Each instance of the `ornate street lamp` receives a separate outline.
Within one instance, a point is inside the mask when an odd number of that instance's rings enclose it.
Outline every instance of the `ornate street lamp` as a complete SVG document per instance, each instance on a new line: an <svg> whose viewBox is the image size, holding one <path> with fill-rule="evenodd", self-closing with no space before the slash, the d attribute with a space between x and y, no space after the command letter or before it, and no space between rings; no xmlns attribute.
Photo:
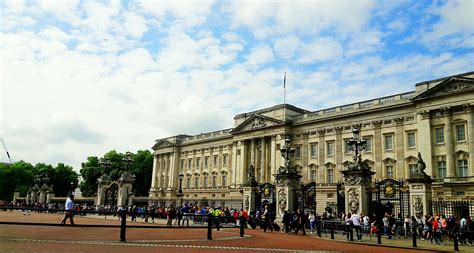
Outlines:
<svg viewBox="0 0 474 253"><path fill-rule="evenodd" d="M354 128L353 131L353 137L347 142L350 147L351 145L354 149L355 153L354 160L356 163L356 164L361 162L361 157L359 152L365 149L366 145L366 140L360 137L360 131L358 128Z"/></svg>
<svg viewBox="0 0 474 253"><path fill-rule="evenodd" d="M75 188L75 184L72 180L70 183L70 191L69 195L72 195L74 192Z"/></svg>
<svg viewBox="0 0 474 253"><path fill-rule="evenodd" d="M182 186L182 182L184 178L184 174L181 172L178 177L179 177L179 188L177 194L178 203L178 207L181 208L182 204L182 200L184 193L183 195Z"/></svg>
<svg viewBox="0 0 474 253"><path fill-rule="evenodd" d="M105 158L100 161L100 166L106 171L110 168L111 168L112 165L110 161L108 160L110 159Z"/></svg>
<svg viewBox="0 0 474 253"><path fill-rule="evenodd" d="M288 136L285 140L285 146L280 149L281 155L285 160L285 167L288 173L290 170L290 160L294 155L296 151L294 147L292 146L290 146L291 140Z"/></svg>
<svg viewBox="0 0 474 253"><path fill-rule="evenodd" d="M123 162L125 166L125 169L127 172L133 163L133 157L132 159L133 154L131 152L127 152L126 151L125 156L122 160L122 162Z"/></svg>

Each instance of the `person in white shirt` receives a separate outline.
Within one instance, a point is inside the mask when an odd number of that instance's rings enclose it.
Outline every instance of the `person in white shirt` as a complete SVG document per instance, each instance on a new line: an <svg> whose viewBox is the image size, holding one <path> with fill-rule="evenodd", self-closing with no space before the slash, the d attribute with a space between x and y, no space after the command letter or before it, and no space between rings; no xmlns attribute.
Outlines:
<svg viewBox="0 0 474 253"><path fill-rule="evenodd" d="M310 223L310 230L311 228L310 234L313 234L313 232L315 228L316 217L315 216L313 212L314 211L311 211L308 218Z"/></svg>
<svg viewBox="0 0 474 253"><path fill-rule="evenodd" d="M364 230L363 232L368 234L370 231L369 221L370 219L367 215L363 215L362 213L363 220Z"/></svg>
<svg viewBox="0 0 474 253"><path fill-rule="evenodd" d="M74 209L74 205L73 200L74 200L74 196L72 193L68 198L65 203L65 215L60 224L64 225L66 224L66 220L69 218L71 225L74 225L73 214Z"/></svg>
<svg viewBox="0 0 474 253"><path fill-rule="evenodd" d="M355 229L358 241L361 241L362 239L361 225L360 220L361 220L360 216L356 213L354 213L351 217L352 222L353 226Z"/></svg>

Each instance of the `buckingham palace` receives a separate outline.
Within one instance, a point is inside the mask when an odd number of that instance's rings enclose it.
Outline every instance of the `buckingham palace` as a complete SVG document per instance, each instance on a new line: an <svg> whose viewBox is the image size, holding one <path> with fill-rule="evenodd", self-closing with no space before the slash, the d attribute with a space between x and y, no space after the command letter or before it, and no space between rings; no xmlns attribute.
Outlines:
<svg viewBox="0 0 474 253"><path fill-rule="evenodd" d="M285 139L289 137L295 153L292 163L301 178L301 184L316 182L316 211L321 212L327 207L337 207L337 184L342 180L342 173L353 159L351 147L347 143L354 128L360 129L360 136L366 140L366 145L361 157L375 173L373 180L390 178L397 179L407 179L411 170L416 169L418 152L422 153L426 166L426 173L432 177L432 199L450 200L474 198L474 71L414 84L414 91L382 97L315 111L310 111L287 103L235 115L233 128L195 135L182 134L157 140L153 146L154 159L151 188L149 192L149 202L166 205L176 200L179 186L182 186L182 197L184 202L239 208L243 206L243 188L248 179L250 164L254 168L255 180L261 184L274 182L278 167L285 165L279 151L285 144Z"/></svg>

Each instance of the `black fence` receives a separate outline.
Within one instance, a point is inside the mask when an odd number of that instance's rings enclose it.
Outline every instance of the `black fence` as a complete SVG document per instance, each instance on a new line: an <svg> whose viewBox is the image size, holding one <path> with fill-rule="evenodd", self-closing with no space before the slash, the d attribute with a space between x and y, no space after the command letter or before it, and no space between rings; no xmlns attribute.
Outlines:
<svg viewBox="0 0 474 253"><path fill-rule="evenodd" d="M457 217L461 217L474 216L474 200L436 200L432 201L432 208L433 214L443 214L447 216L449 216L453 215Z"/></svg>
<svg viewBox="0 0 474 253"><path fill-rule="evenodd" d="M120 221L120 225L106 224L68 224L70 225L54 223L30 222L20 222L0 221L0 225L15 225L36 226L85 227L108 228L120 228L120 241L126 241L126 229L129 228L156 229L184 229L207 229L207 239L212 241L212 228L219 230L222 228L240 228L240 236L243 237L245 228L247 223L246 218L240 216L237 221L233 216L214 216L210 213L205 215L201 214L183 214L182 225L174 226L172 222L177 218L174 218L171 222L171 224L163 225L153 224L147 223L147 225L133 225L127 224L127 217L132 217L130 212L126 210L119 210L115 212L105 211L75 211L77 210L69 212L73 215L85 216L89 214L93 214L107 216L116 216ZM64 213L69 211L62 209L33 208L11 207L2 207L0 210L9 211L19 210L27 213L30 212Z"/></svg>

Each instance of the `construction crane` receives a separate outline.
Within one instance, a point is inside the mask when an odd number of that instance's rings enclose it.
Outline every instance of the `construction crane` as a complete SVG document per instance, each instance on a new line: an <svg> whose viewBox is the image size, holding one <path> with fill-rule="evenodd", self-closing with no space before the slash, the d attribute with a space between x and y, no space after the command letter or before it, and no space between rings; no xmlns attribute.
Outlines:
<svg viewBox="0 0 474 253"><path fill-rule="evenodd" d="M10 165L12 162L12 160L8 151L5 143L2 137L0 137L0 141L2 142L4 149L9 160Z"/></svg>

